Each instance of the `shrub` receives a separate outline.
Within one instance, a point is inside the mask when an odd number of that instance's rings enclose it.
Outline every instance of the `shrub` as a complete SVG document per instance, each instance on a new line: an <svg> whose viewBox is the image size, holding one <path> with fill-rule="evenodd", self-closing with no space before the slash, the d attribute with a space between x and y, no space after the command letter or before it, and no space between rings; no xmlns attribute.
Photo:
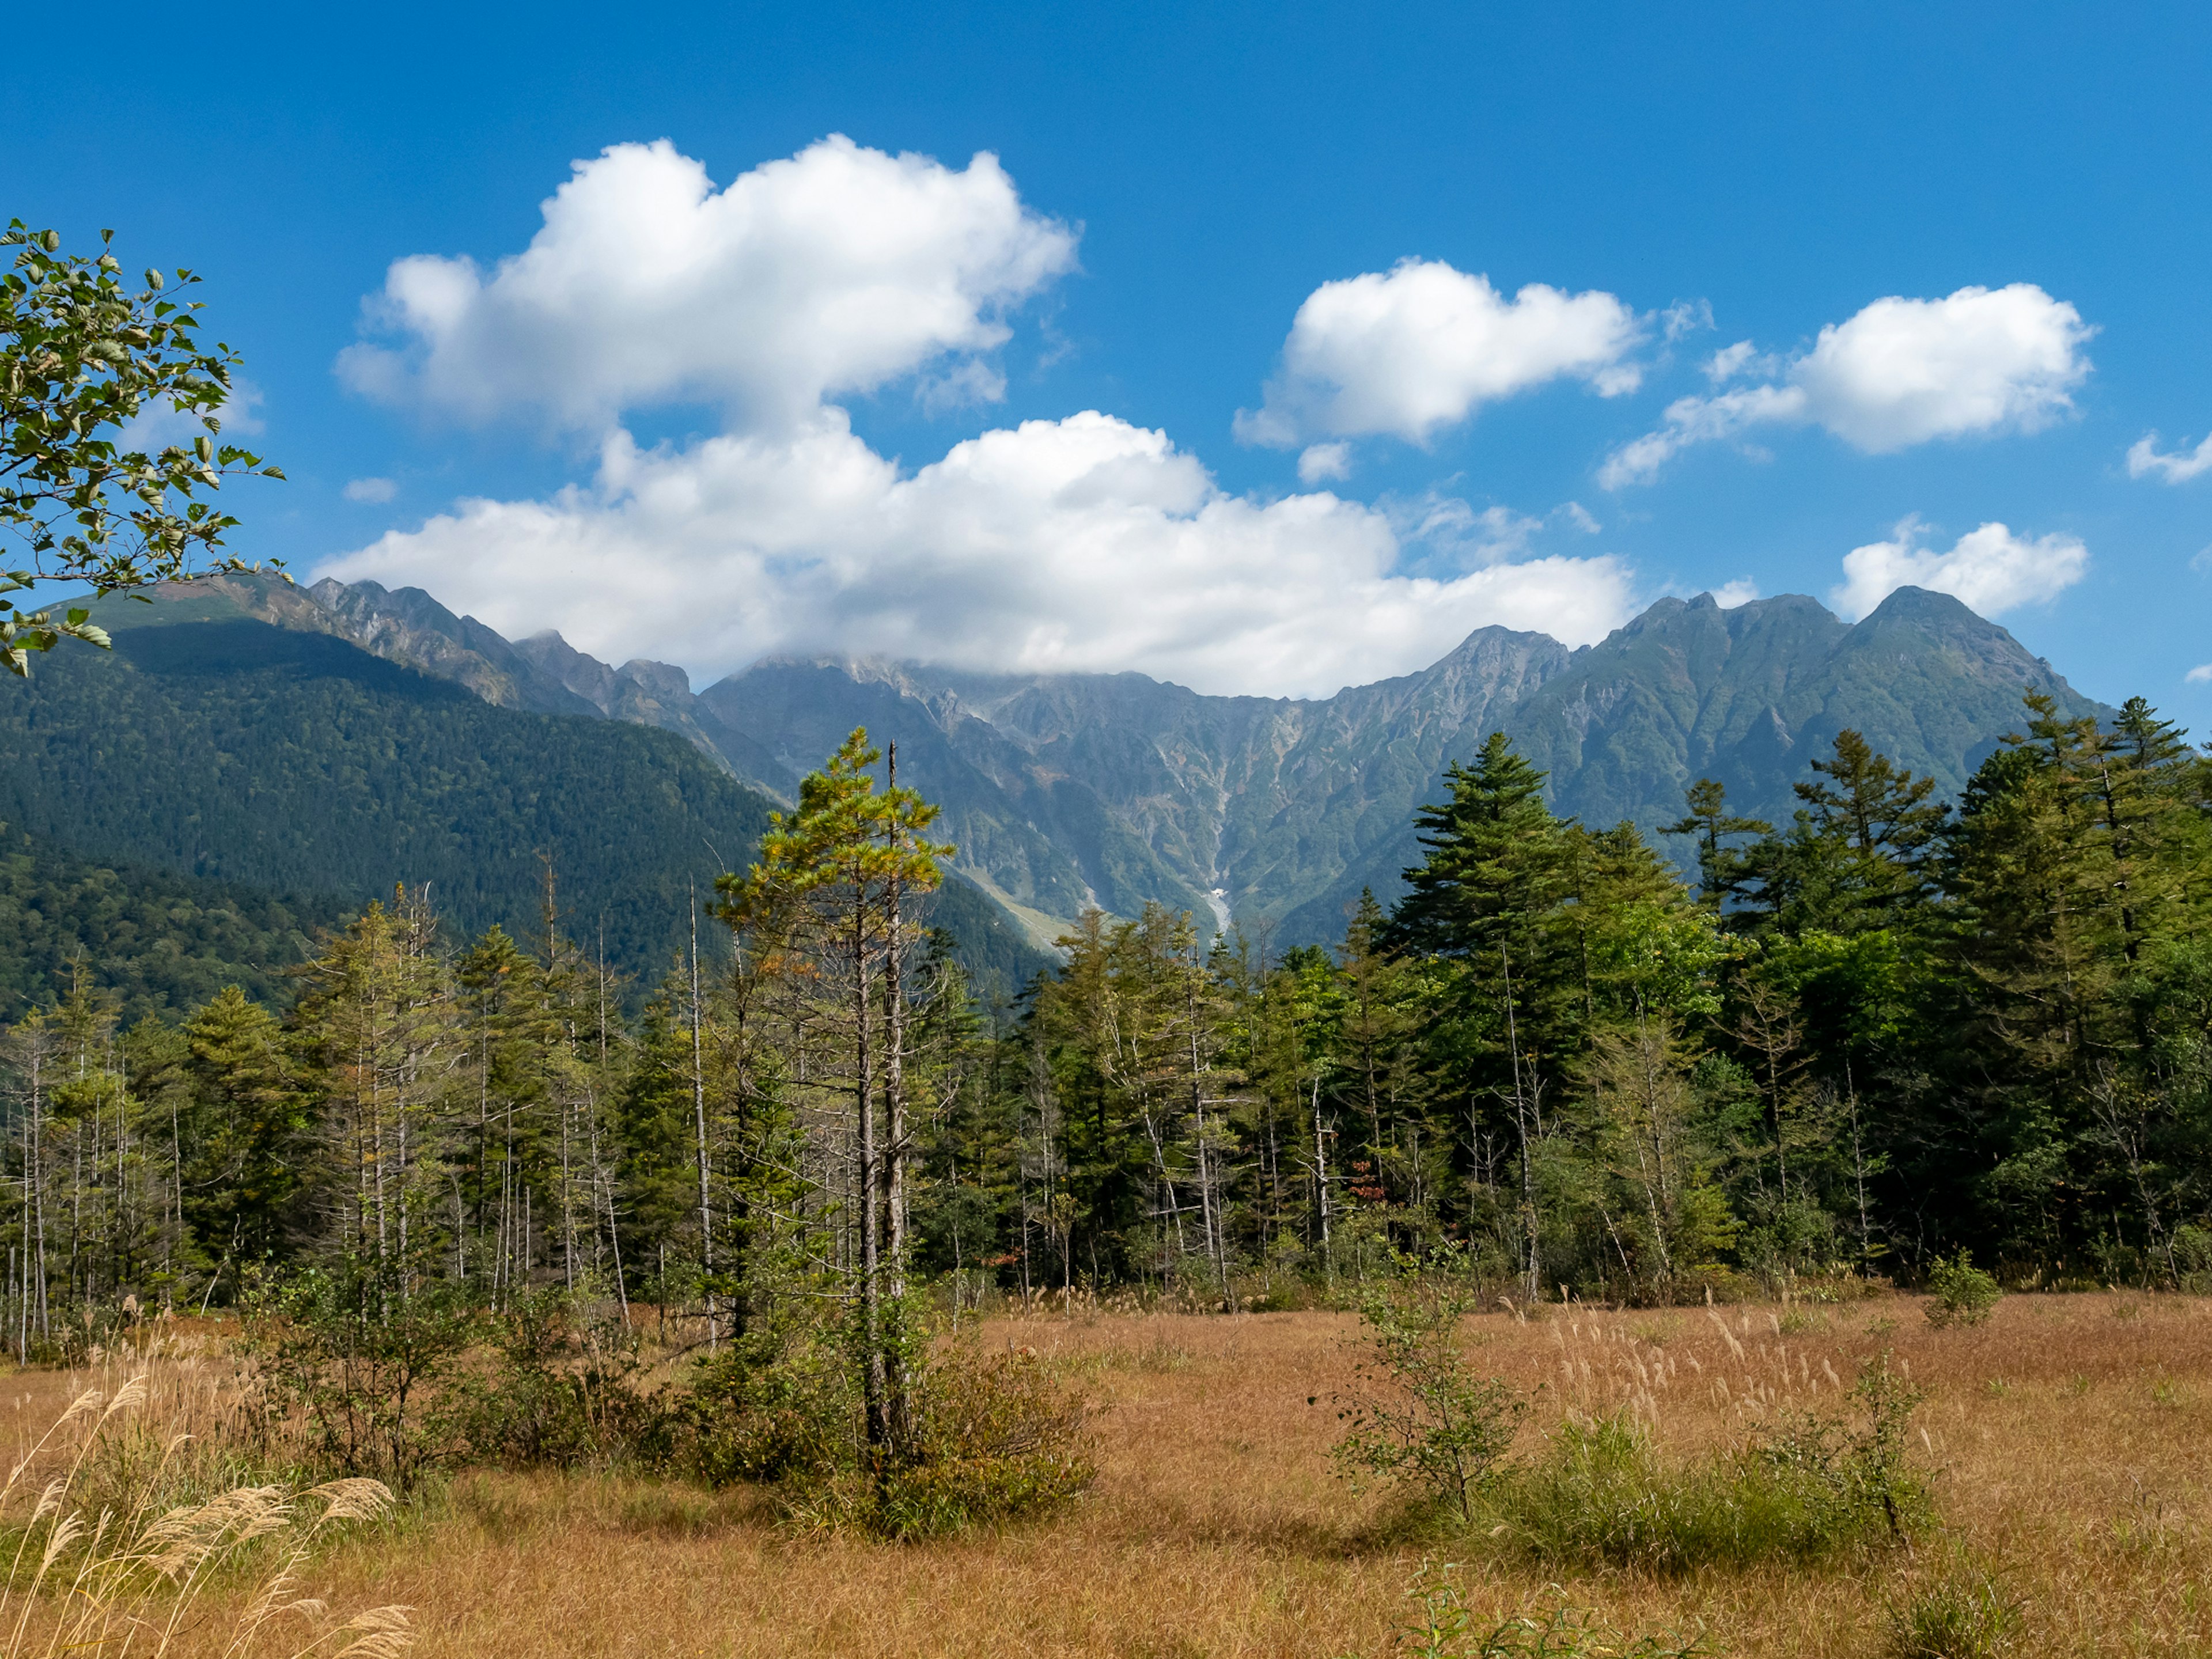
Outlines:
<svg viewBox="0 0 2212 1659"><path fill-rule="evenodd" d="M983 1353L970 1342L949 1345L924 1361L911 1381L909 1430L900 1445L872 1448L864 1441L860 1396L849 1351L827 1327L800 1324L750 1335L702 1370L688 1401L696 1468L712 1484L751 1480L773 1487L787 1518L803 1527L856 1527L887 1538L911 1540L1024 1518L1055 1506L1085 1491L1096 1474L1082 1429L1083 1408L1049 1370L1028 1351Z"/></svg>
<svg viewBox="0 0 2212 1659"><path fill-rule="evenodd" d="M860 1399L849 1354L836 1329L824 1323L803 1323L778 1319L757 1324L697 1369L684 1395L684 1410L691 1437L690 1458L696 1473L712 1486L746 1480L791 1489L825 1481L858 1467L860 1455Z"/></svg>
<svg viewBox="0 0 2212 1659"><path fill-rule="evenodd" d="M1932 1514L1932 1502L1925 1485L1911 1471L1906 1462L1906 1437L1911 1415L1925 1397L1924 1390L1905 1384L1893 1364L1891 1351L1886 1350L1863 1364L1853 1395L1867 1407L1867 1427L1849 1443L1846 1465L1854 1497L1879 1509L1887 1524L1893 1542L1905 1540L1911 1524L1923 1522Z"/></svg>
<svg viewBox="0 0 2212 1659"><path fill-rule="evenodd" d="M1493 1625L1477 1620L1467 1606L1450 1564L1438 1570L1425 1563L1410 1583L1405 1595L1418 1606L1415 1616L1396 1626L1395 1651L1422 1659L1688 1659L1705 1651L1701 1638L1685 1639L1670 1632L1631 1638L1591 1610L1571 1604L1558 1584L1546 1587L1550 1605L1537 1612L1519 1613Z"/></svg>
<svg viewBox="0 0 2212 1659"><path fill-rule="evenodd" d="M1008 1522L1056 1507L1089 1488L1096 1472L1083 1436L1083 1408L1031 1352L1023 1350L983 1354L963 1346L938 1354L917 1379L915 1435L912 1445L884 1459L869 1484L862 1521L884 1537L913 1539Z"/></svg>
<svg viewBox="0 0 2212 1659"><path fill-rule="evenodd" d="M519 1297L507 1309L481 1322L489 1340L482 1357L456 1370L447 1389L431 1410L440 1439L459 1460L519 1468L601 1467L626 1459L650 1468L667 1462L673 1438L670 1410L664 1395L643 1384L645 1368L635 1337L591 1321L581 1301L557 1289Z"/></svg>
<svg viewBox="0 0 2212 1659"><path fill-rule="evenodd" d="M311 1422L324 1463L349 1475L374 1476L404 1490L453 1449L445 1428L428 1410L432 1398L467 1346L473 1331L471 1305L459 1291L440 1280L409 1285L396 1268L351 1259L331 1269L314 1268L276 1287L258 1286L250 1293L246 1308L245 1346L258 1364L276 1405L301 1412Z"/></svg>
<svg viewBox="0 0 2212 1659"><path fill-rule="evenodd" d="M1987 1319L2002 1292L1995 1277L1972 1265L1971 1252L1962 1249L1954 1258L1937 1258L1930 1270L1928 1282L1933 1298L1925 1310L1929 1322L1938 1327L1979 1325Z"/></svg>
<svg viewBox="0 0 2212 1659"><path fill-rule="evenodd" d="M1894 1659L1996 1659L2010 1648L2020 1625L2020 1603L2007 1597L2001 1584L1984 1571L1961 1569L1913 1588L1901 1602L1891 1601L1889 1651Z"/></svg>
<svg viewBox="0 0 2212 1659"><path fill-rule="evenodd" d="M1340 1469L1355 1482L1371 1480L1407 1486L1455 1510L1462 1522L1473 1520L1476 1497L1510 1449L1525 1404L1502 1379L1474 1376L1459 1345L1458 1328L1478 1294L1470 1281L1455 1276L1402 1273L1364 1294L1360 1310L1372 1342L1370 1353L1355 1365L1352 1387L1337 1396L1339 1419L1350 1425L1331 1453Z"/></svg>
<svg viewBox="0 0 2212 1659"><path fill-rule="evenodd" d="M1775 1559L1811 1559L1903 1539L1931 1512L1926 1491L1903 1461L1905 1427L1918 1396L1899 1386L1885 1358L1869 1366L1858 1390L1869 1410L1866 1425L1856 1432L1838 1420L1809 1416L1786 1419L1758 1442L1697 1462L1668 1462L1626 1414L1563 1425L1552 1437L1547 1455L1505 1474L1489 1492L1489 1519L1510 1543L1547 1560L1619 1565L1677 1573L1711 1564L1742 1565Z"/></svg>
<svg viewBox="0 0 2212 1659"><path fill-rule="evenodd" d="M2176 1227L2171 1243L2171 1255L2180 1289L2200 1295L2212 1291L2212 1231L2191 1223Z"/></svg>

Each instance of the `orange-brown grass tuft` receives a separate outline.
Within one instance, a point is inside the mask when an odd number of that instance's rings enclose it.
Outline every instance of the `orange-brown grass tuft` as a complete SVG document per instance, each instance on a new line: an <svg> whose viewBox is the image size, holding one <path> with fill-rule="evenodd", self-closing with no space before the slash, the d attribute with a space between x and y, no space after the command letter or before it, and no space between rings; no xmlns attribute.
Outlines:
<svg viewBox="0 0 2212 1659"><path fill-rule="evenodd" d="M1519 1563L1480 1537L1455 1540L1395 1533L1388 1498L1355 1498L1332 1474L1327 1456L1358 1322L1342 1315L1295 1313L1224 1317L1111 1315L993 1322L983 1340L1034 1347L1089 1395L1100 1477L1074 1508L1036 1526L917 1546L786 1533L753 1497L607 1477L462 1476L421 1523L349 1544L313 1567L319 1589L346 1602L398 1601L418 1608L419 1655L499 1656L1314 1656L1385 1653L1407 1581L1425 1557L1459 1562L1471 1608L1497 1617L1541 1603L1559 1567ZM1469 1320L1475 1362L1535 1395L1519 1448L1527 1455L1569 1414L1632 1411L1666 1454L1687 1457L1738 1443L1784 1410L1848 1415L1858 1363L1886 1348L1927 1395L1912 1438L1947 1524L1873 1560L1650 1576L1616 1569L1565 1577L1565 1596L1626 1631L1704 1626L1717 1654L1875 1656L1892 1641L1891 1608L1949 1572L1987 1572L2021 1604L2018 1654L2212 1654L2208 1510L2212 1497L2212 1302L2178 1298L2084 1297L2008 1297L1985 1325L1936 1329L1905 1297L1820 1307L1745 1306L1622 1313L1555 1307Z"/></svg>

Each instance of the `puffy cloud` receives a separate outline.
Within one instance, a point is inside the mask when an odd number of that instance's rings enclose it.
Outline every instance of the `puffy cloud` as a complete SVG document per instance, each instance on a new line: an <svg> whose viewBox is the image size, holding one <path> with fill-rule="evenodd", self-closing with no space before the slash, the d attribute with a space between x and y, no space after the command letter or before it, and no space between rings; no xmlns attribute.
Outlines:
<svg viewBox="0 0 2212 1659"><path fill-rule="evenodd" d="M2056 300L2034 284L2015 283L1996 290L1969 286L1940 300L1881 298L1840 324L1823 327L1812 349L1781 363L1759 358L1746 341L1710 358L1705 373L1718 384L1747 371L1770 374L1767 383L1677 401L1668 408L1661 429L1632 441L1607 459L1600 476L1607 489L1650 480L1677 452L1693 444L1729 438L1759 425L1817 424L1864 453L1887 453L1938 438L2039 428L2071 407L2070 393L2091 369L2082 349L2094 331L2071 304Z"/></svg>
<svg viewBox="0 0 2212 1659"><path fill-rule="evenodd" d="M514 635L553 626L581 647L617 660L636 653L675 660L709 678L768 653L883 654L976 668L1025 671L1140 671L1206 690L1318 696L1427 664L1485 623L1548 632L1573 644L1597 640L1632 613L1632 574L1613 558L1548 556L1492 563L1448 579L1396 574L1403 538L1385 512L1317 492L1263 503L1221 491L1197 461L1155 432L1093 411L984 433L908 477L867 447L832 407L788 434L719 436L684 449L642 450L619 431L604 445L596 481L538 501L474 501L323 567L326 574L428 586L448 604ZM1484 522L1468 508L1467 530L1528 533L1509 517Z"/></svg>
<svg viewBox="0 0 2212 1659"><path fill-rule="evenodd" d="M393 480L380 477L368 477L352 480L344 485L342 493L346 501L359 503L382 503L391 501L397 495L397 486Z"/></svg>
<svg viewBox="0 0 2212 1659"><path fill-rule="evenodd" d="M1508 300L1480 275L1467 275L1442 262L1407 259L1386 274L1370 273L1325 283L1302 303L1284 347L1282 372L1268 384L1261 410L1237 413L1236 434L1245 442L1288 448L1313 439L1390 434L1418 444L1468 416L1478 406L1563 377L1585 380L1607 396L1634 389L1642 371L1627 359L1642 332L1636 313L1615 296L1598 290L1577 294L1531 283Z"/></svg>
<svg viewBox="0 0 2212 1659"><path fill-rule="evenodd" d="M995 398L1004 383L980 358L1008 337L1001 313L1073 267L1076 233L1027 209L994 155L981 154L958 171L918 155L889 155L836 135L714 189L703 166L665 143L617 145L584 162L543 206L544 225L526 249L483 272L472 259L417 254L391 265L383 292L365 307L371 328L400 337L398 346L362 343L342 354L339 372L356 388L384 400L418 402L472 421L528 409L567 426L601 429L623 408L684 399L725 404L755 426L800 422L826 397L870 391L937 364L947 366L925 392L932 399Z"/></svg>
<svg viewBox="0 0 2212 1659"><path fill-rule="evenodd" d="M1734 609L1759 598L1757 584L1750 579L1735 579L1711 591L1711 596L1718 607L1723 610Z"/></svg>
<svg viewBox="0 0 2212 1659"><path fill-rule="evenodd" d="M1949 551L1940 553L1920 544L1926 526L1911 517L1899 524L1888 540L1856 548L1842 561L1845 580L1830 593L1838 611L1854 619L1868 615L1894 589L1908 585L1950 594L1984 616L1995 616L2022 605L2046 601L2080 580L2088 566L2088 551L2080 539L2058 532L2032 539L2017 537L2002 522L1986 523L1961 537Z"/></svg>
<svg viewBox="0 0 2212 1659"><path fill-rule="evenodd" d="M2152 433L2137 441L2129 450L2126 461L2130 477L2137 479L2154 473L2171 485L2189 481L2212 468L2212 435L2209 435L2192 450L2185 448L2170 454L2157 451L2157 434Z"/></svg>
<svg viewBox="0 0 2212 1659"><path fill-rule="evenodd" d="M1351 471L1351 446L1342 441L1310 445L1299 455L1297 471L1301 482L1310 484L1328 481L1340 481L1349 477Z"/></svg>
<svg viewBox="0 0 2212 1659"><path fill-rule="evenodd" d="M2201 684L2212 683L2212 664L2205 664L2191 669L2184 677L2187 684Z"/></svg>

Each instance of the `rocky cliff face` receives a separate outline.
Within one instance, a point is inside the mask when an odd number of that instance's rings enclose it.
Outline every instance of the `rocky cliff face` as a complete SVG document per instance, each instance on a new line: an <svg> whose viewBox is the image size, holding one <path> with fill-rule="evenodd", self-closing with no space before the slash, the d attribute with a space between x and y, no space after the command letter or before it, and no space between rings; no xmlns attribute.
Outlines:
<svg viewBox="0 0 2212 1659"><path fill-rule="evenodd" d="M643 659L611 668L548 633L514 643L417 591L324 581L305 590L262 578L225 578L173 596L195 618L216 604L286 627L332 634L508 707L622 720L675 731L736 776L782 798L857 725L899 746L902 776L940 804L959 866L1044 941L1089 904L1130 915L1147 902L1270 925L1279 944L1333 939L1363 885L1389 898L1415 855L1412 812L1439 793L1442 770L1499 728L1550 775L1554 808L1596 824L1631 820L1649 832L1679 816L1684 787L1703 775L1720 777L1740 810L1786 823L1808 762L1847 726L1949 793L2018 720L2023 690L2045 690L2075 713L2094 708L2003 630L1946 596L1904 588L1855 626L1799 595L1722 610L1709 598L1662 600L1599 645L1571 652L1547 636L1486 628L1425 671L1313 701L1208 696L1138 675L994 676L903 664L824 659L762 662L695 695L682 670Z"/></svg>

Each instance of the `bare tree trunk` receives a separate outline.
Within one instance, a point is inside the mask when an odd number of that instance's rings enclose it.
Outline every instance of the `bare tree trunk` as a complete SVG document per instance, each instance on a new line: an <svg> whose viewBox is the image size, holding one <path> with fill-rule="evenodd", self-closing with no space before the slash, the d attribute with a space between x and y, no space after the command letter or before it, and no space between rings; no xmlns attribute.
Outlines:
<svg viewBox="0 0 2212 1659"><path fill-rule="evenodd" d="M887 744L887 786L891 805L887 815L893 868L886 890L884 988L885 996L884 1091L888 1145L884 1148L889 1294L895 1306L902 1302L906 1288L904 1276L908 1243L907 1185L908 1133L903 1066L904 1019L903 970L899 860L905 852L896 801L896 744ZM903 1446L911 1440L908 1378L902 1349L886 1364L887 1425L896 1443Z"/></svg>
<svg viewBox="0 0 2212 1659"><path fill-rule="evenodd" d="M713 1265L710 1170L704 1101L696 885L690 890L690 1007L696 1147L699 1176L699 1207L702 1231L702 1288L706 1304L710 1353L717 1347L719 1329L711 1282Z"/></svg>
<svg viewBox="0 0 2212 1659"><path fill-rule="evenodd" d="M1318 1072L1312 1083L1312 1110L1320 1240L1326 1269L1330 1247L1330 1214L1326 1139L1319 1104L1321 1079Z"/></svg>
<svg viewBox="0 0 2212 1659"><path fill-rule="evenodd" d="M853 1009L855 1050L854 1097L857 1121L860 1201L859 1235L863 1351L864 1397L867 1437L871 1446L880 1449L889 1445L888 1377L884 1362L882 1299L882 1191L875 1106L874 1054L871 1045L872 996L866 939L866 899L864 882L856 878L852 922Z"/></svg>
<svg viewBox="0 0 2212 1659"><path fill-rule="evenodd" d="M31 1114L32 1146L36 1215L37 1291L38 1312L42 1340L51 1340L47 1267L47 1249L45 1224L46 1214L42 1127L41 1048L33 1048Z"/></svg>
<svg viewBox="0 0 2212 1659"><path fill-rule="evenodd" d="M1531 1303L1541 1298L1541 1280L1539 1221L1534 1180L1529 1108L1517 1039L1517 1021L1510 978L1510 958L1502 943L1499 951L1504 977L1516 1124L1520 1141L1522 1211L1526 1239L1525 1292Z"/></svg>

